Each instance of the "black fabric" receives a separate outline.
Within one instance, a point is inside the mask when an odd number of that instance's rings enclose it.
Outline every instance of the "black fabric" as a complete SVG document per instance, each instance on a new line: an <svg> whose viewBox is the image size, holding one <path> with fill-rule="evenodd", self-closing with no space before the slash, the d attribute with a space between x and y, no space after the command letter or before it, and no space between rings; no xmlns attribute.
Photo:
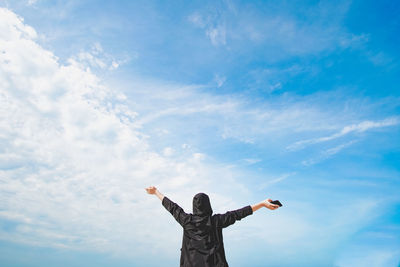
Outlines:
<svg viewBox="0 0 400 267"><path fill-rule="evenodd" d="M224 246L223 242L222 229L253 213L250 205L237 210L229 211L224 214L218 214L212 215L213 212L207 195L203 193L199 193L193 197L193 214L185 213L181 207L166 197L164 197L162 204L173 216L176 220L183 228L183 236L180 262L180 266L187 267L227 267L228 265L225 256Z"/></svg>
<svg viewBox="0 0 400 267"><path fill-rule="evenodd" d="M208 195L207 195L203 193L197 193L193 198L193 214L195 215L204 216L208 216L212 215L213 211L211 207L210 201Z"/></svg>

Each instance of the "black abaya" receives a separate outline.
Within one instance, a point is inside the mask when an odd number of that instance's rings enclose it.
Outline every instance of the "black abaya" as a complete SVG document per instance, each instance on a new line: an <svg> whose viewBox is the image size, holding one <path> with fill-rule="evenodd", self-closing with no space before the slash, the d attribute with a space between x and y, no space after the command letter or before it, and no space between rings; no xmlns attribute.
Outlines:
<svg viewBox="0 0 400 267"><path fill-rule="evenodd" d="M183 236L180 262L180 266L185 267L227 267L228 265L225 256L224 246L223 242L222 229L253 213L250 205L237 210L229 211L224 214L211 214L213 213L208 196L202 192L193 197L193 214L185 213L181 207L166 197L163 198L162 204L173 216L176 220L183 228Z"/></svg>

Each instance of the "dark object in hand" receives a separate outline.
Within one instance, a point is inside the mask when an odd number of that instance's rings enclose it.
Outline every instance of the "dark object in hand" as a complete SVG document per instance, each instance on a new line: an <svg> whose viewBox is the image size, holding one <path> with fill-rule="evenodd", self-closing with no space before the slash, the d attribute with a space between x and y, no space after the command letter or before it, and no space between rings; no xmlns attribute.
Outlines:
<svg viewBox="0 0 400 267"><path fill-rule="evenodd" d="M281 207L282 207L282 205L280 201L279 200L275 200L270 202L270 203L277 205Z"/></svg>

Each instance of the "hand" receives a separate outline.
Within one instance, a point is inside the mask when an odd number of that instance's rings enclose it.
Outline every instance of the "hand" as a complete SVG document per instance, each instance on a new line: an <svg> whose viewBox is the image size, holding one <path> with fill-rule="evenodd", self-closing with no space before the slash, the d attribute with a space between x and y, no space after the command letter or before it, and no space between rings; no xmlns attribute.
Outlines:
<svg viewBox="0 0 400 267"><path fill-rule="evenodd" d="M273 201L270 199L268 199L264 201L264 206L269 209L271 210L275 210L275 209L279 208L279 205L273 204L269 202Z"/></svg>
<svg viewBox="0 0 400 267"><path fill-rule="evenodd" d="M155 194L157 190L157 188L153 186L151 186L145 189L146 190L148 194Z"/></svg>

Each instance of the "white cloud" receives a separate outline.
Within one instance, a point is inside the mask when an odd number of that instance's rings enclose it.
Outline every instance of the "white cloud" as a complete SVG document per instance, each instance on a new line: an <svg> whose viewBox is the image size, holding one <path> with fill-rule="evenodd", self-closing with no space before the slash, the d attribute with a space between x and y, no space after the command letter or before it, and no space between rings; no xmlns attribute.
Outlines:
<svg viewBox="0 0 400 267"><path fill-rule="evenodd" d="M214 81L216 82L217 86L217 87L221 87L225 82L226 81L226 77L225 76L221 76L217 74L217 75L214 76Z"/></svg>
<svg viewBox="0 0 400 267"><path fill-rule="evenodd" d="M205 23L202 16L198 13L195 13L191 14L188 18L188 20L196 26L201 28L205 27Z"/></svg>
<svg viewBox="0 0 400 267"><path fill-rule="evenodd" d="M105 53L100 43L94 43L89 51L82 51L77 54L69 59L69 63L72 64L79 65L80 68L85 69L83 68L106 70L113 70L118 68L122 64L124 64L129 61L129 58L118 60L113 57L107 53Z"/></svg>
<svg viewBox="0 0 400 267"><path fill-rule="evenodd" d="M229 49L234 48L240 42L239 48L245 46L252 47L259 46L264 48L264 60L273 60L280 59L295 55L316 54L326 50L344 49L350 47L358 47L369 40L366 34L355 35L350 33L341 25L350 7L351 1L343 0L334 4L326 2L311 6L306 6L296 2L291 5L271 3L264 3L262 8L251 3L246 4L246 8L240 8L230 1L226 1L210 9L207 5L191 14L187 19L195 26L205 30L206 34L214 46L226 46L229 39ZM268 51L276 51L271 53Z"/></svg>
<svg viewBox="0 0 400 267"><path fill-rule="evenodd" d="M276 83L270 86L270 88L269 88L271 92L278 90L282 88L282 84L279 82Z"/></svg>
<svg viewBox="0 0 400 267"><path fill-rule="evenodd" d="M308 145L320 143L330 141L342 137L351 133L357 132L361 133L367 131L371 129L386 127L398 125L399 121L398 117L390 117L380 121L365 121L355 124L350 125L343 127L341 131L334 134L328 136L310 139L298 141L291 145L286 148L290 150L294 150L301 149Z"/></svg>
<svg viewBox="0 0 400 267"><path fill-rule="evenodd" d="M14 40L20 38L27 38L34 39L38 36L37 35L36 31L31 27L23 23L23 19L20 17L15 15L14 13L8 12L8 10L3 8L0 8L0 13L2 20L2 21L6 21L9 23L2 23L0 26L1 27L0 36L1 40L7 40L5 39Z"/></svg>
<svg viewBox="0 0 400 267"><path fill-rule="evenodd" d="M158 132L160 142L166 142L165 147L170 145L167 141L181 142L179 146L185 143L189 144L214 141L221 142L234 139L247 144L268 145L270 150L273 149L281 151L285 148L289 150L296 150L317 141L321 132L331 132L339 128L339 135L349 134L353 132L363 132L379 127L389 126L397 121L396 117L390 117L382 121L376 121L368 120L354 125L342 126L348 121L359 121L361 117L365 117L374 112L383 105L388 106L386 101L379 103L369 103L364 99L350 99L342 102L341 92L311 95L303 97L297 97L287 94L262 101L255 100L244 95L211 94L215 87L195 85L185 86L179 84L155 82L146 84L150 82L138 79L121 86L130 88L126 91L129 96L128 101L130 106L135 106L136 111L141 115L136 122L145 133ZM365 110L361 111L351 108L362 104ZM331 94L340 99L333 106ZM179 129L179 135L172 134L173 129ZM326 109L327 104L331 105L331 109ZM346 101L351 101L350 109ZM302 136L304 140L298 141ZM309 139L304 139L305 135Z"/></svg>
<svg viewBox="0 0 400 267"><path fill-rule="evenodd" d="M36 4L36 2L39 0L28 0L28 1L27 5L30 6Z"/></svg>
<svg viewBox="0 0 400 267"><path fill-rule="evenodd" d="M329 158L338 153L342 150L350 146L356 142L357 141L354 140L347 142L334 147L328 149L320 153L321 154L317 157L311 158L312 159L303 160L302 163L304 166L308 166L313 165Z"/></svg>
<svg viewBox="0 0 400 267"><path fill-rule="evenodd" d="M90 53L83 53L70 60L68 65L61 65L56 56L35 43L36 32L8 9L0 9L0 136L1 148L0 161L1 197L0 206L2 219L17 225L13 231L0 230L0 239L34 245L105 251L112 251L133 256L131 247L135 247L135 253L140 254L152 247L167 253L176 250L169 245L155 240L174 240L179 243L180 236L170 231L161 220L154 220L155 216L165 219L168 215L156 199L145 194L144 188L149 185L157 185L165 192L170 194L178 201L190 203L192 195L200 191L211 192L215 206L235 203L234 199L220 197L214 187L213 177L229 181L229 189L235 188L235 183L244 194L242 185L236 183L232 171L207 163L205 154L188 150L189 158L175 156L174 147L169 147L161 153L147 141L148 137L137 130L139 114L125 103L127 97L103 85L100 79L89 70L87 66L103 67L108 65L94 57L102 53L101 45L95 45ZM191 209L187 203L184 208ZM161 238L159 232L165 233Z"/></svg>
<svg viewBox="0 0 400 267"><path fill-rule="evenodd" d="M287 178L296 174L295 172L290 172L292 173L287 173L280 175L281 176L266 179L267 181L261 184L260 183L259 189L262 190L266 188L271 185L275 184L287 179Z"/></svg>
<svg viewBox="0 0 400 267"><path fill-rule="evenodd" d="M219 25L216 27L211 27L206 30L206 34L209 38L211 42L214 46L225 45L226 45L226 31L224 26L223 25Z"/></svg>
<svg viewBox="0 0 400 267"><path fill-rule="evenodd" d="M163 154L166 156L172 156L174 153L174 149L170 147L166 147L165 149L164 147Z"/></svg>
<svg viewBox="0 0 400 267"><path fill-rule="evenodd" d="M380 52L376 52L368 51L367 56L368 59L374 64L378 66L386 66L392 63L393 62L393 58L385 53L381 51Z"/></svg>
<svg viewBox="0 0 400 267"><path fill-rule="evenodd" d="M206 15L208 16L202 16L199 12L195 12L188 17L189 22L198 27L205 30L205 35L210 39L211 43L215 46L222 46L226 45L226 27L224 22L218 16L211 14Z"/></svg>
<svg viewBox="0 0 400 267"><path fill-rule="evenodd" d="M262 159L252 158L246 158L242 160L247 164L250 165L258 163L262 161Z"/></svg>
<svg viewBox="0 0 400 267"><path fill-rule="evenodd" d="M388 248L384 249L376 249L369 248L365 249L365 248L360 251L354 251L358 248L353 248L352 254L346 253L346 255L342 256L337 260L335 266L340 267L362 267L367 266L374 267L395 266L399 264L399 259L400 253L396 250Z"/></svg>

